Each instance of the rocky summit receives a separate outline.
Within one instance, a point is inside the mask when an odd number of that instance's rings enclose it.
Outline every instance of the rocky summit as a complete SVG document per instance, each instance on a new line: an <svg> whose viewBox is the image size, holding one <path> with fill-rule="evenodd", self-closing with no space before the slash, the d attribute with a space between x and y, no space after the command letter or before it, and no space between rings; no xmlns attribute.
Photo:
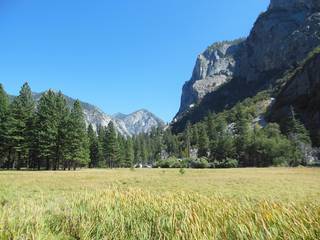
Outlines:
<svg viewBox="0 0 320 240"><path fill-rule="evenodd" d="M132 136L137 135L143 133L149 133L153 128L164 127L165 123L159 118L152 113L147 110L143 109L127 115L119 113L112 116L105 113L97 107L93 105L87 103L81 102L84 112L85 117L87 124L92 124L95 130L98 125L105 127L112 121L115 127L120 134L126 136ZM65 96L68 102L72 103L74 100L66 96Z"/></svg>
<svg viewBox="0 0 320 240"><path fill-rule="evenodd" d="M320 0L272 0L269 7L266 12L260 14L247 38L234 41L227 41L214 44L198 56L191 79L185 83L182 93L180 108L173 123L173 129L177 131L181 130L185 125L187 121L195 122L202 118L209 111L213 111L218 112L230 107L248 97L253 96L259 92L272 86L288 71L297 68L313 49L320 45Z"/></svg>

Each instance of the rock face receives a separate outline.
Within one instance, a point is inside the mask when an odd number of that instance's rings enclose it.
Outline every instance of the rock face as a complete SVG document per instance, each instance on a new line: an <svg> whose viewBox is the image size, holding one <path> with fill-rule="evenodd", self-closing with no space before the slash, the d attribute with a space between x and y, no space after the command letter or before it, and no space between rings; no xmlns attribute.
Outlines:
<svg viewBox="0 0 320 240"><path fill-rule="evenodd" d="M87 103L81 102L84 112L87 124L92 124L95 130L98 125L100 125L104 127L108 126L109 122L112 121L115 127L120 134L126 136L132 136L137 135L143 133L148 133L154 128L160 127L164 127L165 125L163 121L150 112L146 110L140 110L135 112L128 115L122 114L118 114L111 116L105 113L97 107ZM74 100L66 96L68 102L72 103Z"/></svg>
<svg viewBox="0 0 320 240"><path fill-rule="evenodd" d="M260 81L261 79L277 77L277 73L282 72L295 66L305 58L309 52L319 45L320 41L320 14L319 1L303 0L272 0L269 9L264 13L260 15L244 45L237 68L236 75L240 76L248 81Z"/></svg>
<svg viewBox="0 0 320 240"><path fill-rule="evenodd" d="M298 66L301 61L306 58L309 52L320 44L320 0L271 0L268 10L260 15L254 25L248 37L244 41L228 42L215 44L199 56L191 80L186 83L183 88L181 106L179 111L173 124L174 129L178 124L180 129L188 120L194 121L194 119L199 120L199 116L209 111L220 111L227 107L231 107L237 102L242 100L247 97L254 96L257 92L265 89L273 85L277 79L281 78L285 72ZM198 105L196 109L189 109L195 105Z"/></svg>
<svg viewBox="0 0 320 240"><path fill-rule="evenodd" d="M216 43L211 46L204 52L198 56L194 70L190 81L186 82L183 88L179 113L183 112L190 108L192 108L194 104L199 103L205 95L217 89L221 85L231 79L232 79L236 63L236 55L243 40L241 39L234 41L225 41L227 42Z"/></svg>
<svg viewBox="0 0 320 240"><path fill-rule="evenodd" d="M271 0L271 1L269 9L288 9L297 8L301 6L306 7L310 9L315 8L319 8L320 4L320 2L317 0Z"/></svg>
<svg viewBox="0 0 320 240"><path fill-rule="evenodd" d="M137 135L141 133L146 133L150 132L153 128L164 127L165 123L160 119L150 112L144 109L142 109L127 115L119 113L113 116L115 118L119 121L124 123L128 131L131 135Z"/></svg>
<svg viewBox="0 0 320 240"><path fill-rule="evenodd" d="M286 121L288 115L291 111L292 106L297 115L305 124L310 131L312 139L318 147L320 143L320 91L319 93L320 85L320 50L316 53L300 68L296 72L289 80L278 96L271 110L271 118L270 120L279 122Z"/></svg>

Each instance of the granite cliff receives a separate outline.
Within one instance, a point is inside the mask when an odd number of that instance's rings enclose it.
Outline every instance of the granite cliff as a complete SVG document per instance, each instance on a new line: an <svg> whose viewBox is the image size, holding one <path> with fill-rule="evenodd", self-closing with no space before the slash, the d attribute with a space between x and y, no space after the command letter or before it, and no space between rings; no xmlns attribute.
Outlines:
<svg viewBox="0 0 320 240"><path fill-rule="evenodd" d="M248 97L255 96L258 92L272 87L289 71L297 68L313 49L320 45L320 0L271 0L269 8L258 17L248 37L245 39L234 41L227 41L214 44L198 57L191 79L184 84L181 100L181 106L172 124L173 130L177 132L181 131L184 127L187 121L196 122L200 120L210 111L218 112L231 107L238 102Z"/></svg>

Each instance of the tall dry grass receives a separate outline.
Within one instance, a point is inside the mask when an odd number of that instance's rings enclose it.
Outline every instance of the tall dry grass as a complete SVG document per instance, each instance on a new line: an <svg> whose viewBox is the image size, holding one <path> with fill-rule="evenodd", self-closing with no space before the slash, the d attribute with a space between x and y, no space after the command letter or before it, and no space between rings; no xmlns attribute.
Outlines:
<svg viewBox="0 0 320 240"><path fill-rule="evenodd" d="M276 198L253 198L249 195L237 196L221 193L205 195L190 191L156 191L156 184L153 190L130 186L121 186L117 184L104 187L94 187L78 188L66 187L68 181L59 182L57 177L53 177L46 183L36 180L44 178L47 173L31 173L27 176L34 176L33 181L39 182L39 187L31 186L28 190L18 177L11 181L11 189L9 181L0 188L0 239L244 239L320 239L320 202L315 198L304 197L298 200L282 198L283 200ZM186 176L180 177L177 171L175 179L182 182L188 178L188 170ZM71 184L76 176L81 177L82 172L68 175ZM91 182L97 184L93 174ZM65 179L65 174L60 175ZM143 174L144 170L138 173Z"/></svg>

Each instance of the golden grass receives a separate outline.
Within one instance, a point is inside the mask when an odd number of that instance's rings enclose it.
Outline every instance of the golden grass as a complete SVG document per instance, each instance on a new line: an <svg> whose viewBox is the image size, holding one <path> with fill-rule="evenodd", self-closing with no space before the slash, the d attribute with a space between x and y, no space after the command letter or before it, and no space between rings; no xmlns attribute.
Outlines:
<svg viewBox="0 0 320 240"><path fill-rule="evenodd" d="M180 175L178 170L156 169L130 170L126 169L116 170L85 170L73 172L0 172L0 239L320 239L320 169L298 168L294 169L278 168L263 169L194 170L187 169L185 175Z"/></svg>

